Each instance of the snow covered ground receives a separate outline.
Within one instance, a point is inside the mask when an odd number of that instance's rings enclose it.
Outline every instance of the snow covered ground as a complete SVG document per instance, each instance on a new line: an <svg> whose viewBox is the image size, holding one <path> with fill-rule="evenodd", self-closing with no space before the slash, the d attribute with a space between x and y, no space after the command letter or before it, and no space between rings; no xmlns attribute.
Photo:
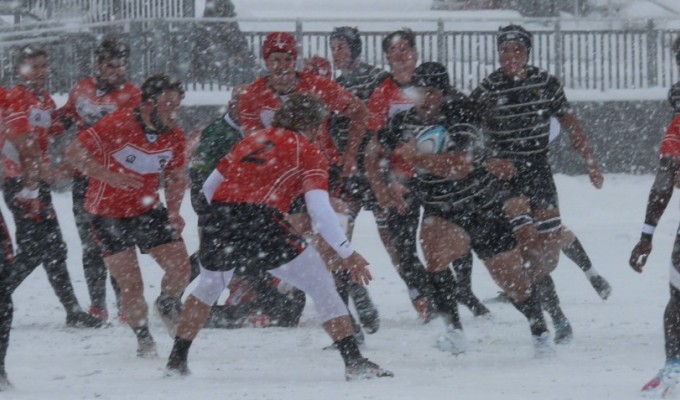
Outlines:
<svg viewBox="0 0 680 400"><path fill-rule="evenodd" d="M585 176L557 176L564 220L578 235L601 273L611 281L615 292L605 303L596 295L580 270L564 257L554 276L564 307L575 329L575 341L558 349L558 357L548 360L533 360L527 324L521 315L509 305L491 303L492 318L475 318L464 308L461 313L470 345L467 355L455 358L432 347L443 326L438 320L422 326L411 307L405 289L382 250L371 215L361 214L354 243L370 261L375 279L369 287L382 315L381 330L368 338L363 350L367 356L395 372L395 379L345 383L340 355L321 349L330 342L321 330L311 307L306 308L300 328L292 329L203 330L195 342L189 359L193 376L173 381L162 377L164 364L172 343L157 318L151 319L151 328L159 344L160 360L140 360L135 357L135 339L130 329L118 325L104 330L78 330L64 327L64 313L48 285L43 269L35 272L15 294L16 314L7 367L16 389L0 396L13 399L185 399L189 398L274 399L280 400L457 398L462 399L637 399L640 386L663 364L662 315L667 296L668 261L679 215L675 198L656 232L655 247L644 275L635 274L627 265L628 253L637 240L652 176L607 175L603 190L594 190ZM88 305L80 260L80 249L71 213L69 194L56 194L55 199L69 251L69 267L82 305ZM476 260L472 285L481 298L493 297L498 292L485 269ZM149 303L157 296L160 270L149 257L141 257ZM185 201L184 215L188 222L184 237L190 250L197 248L194 213Z"/></svg>

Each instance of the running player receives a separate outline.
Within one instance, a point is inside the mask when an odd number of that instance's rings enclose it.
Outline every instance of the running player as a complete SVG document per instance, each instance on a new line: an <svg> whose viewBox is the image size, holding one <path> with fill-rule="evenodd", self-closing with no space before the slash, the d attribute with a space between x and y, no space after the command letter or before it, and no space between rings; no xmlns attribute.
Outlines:
<svg viewBox="0 0 680 400"><path fill-rule="evenodd" d="M658 165L655 180L649 193L641 236L631 253L629 264L636 272L641 273L652 250L652 240L655 229L670 200L680 172L680 114L676 108L675 116L669 125L660 147ZM671 256L670 277L670 298L665 309L663 321L665 337L665 355L666 363L659 373L642 388L643 393L663 396L680 382L680 230L677 232ZM680 71L680 37L674 43L674 51L678 68ZM672 107L676 105L672 101L674 88L669 95Z"/></svg>
<svg viewBox="0 0 680 400"><path fill-rule="evenodd" d="M133 84L127 80L127 69L130 53L128 45L118 39L110 37L103 40L95 49L96 65L96 74L81 81L72 89L65 105L58 110L66 130L74 125L78 132L89 128L105 116L120 109L138 107L141 100L140 90ZM101 252L95 241L91 227L92 216L85 210L85 198L89 178L73 170L72 198L75 221L82 244L82 262L91 302L89 313L105 321L109 318L106 302L106 284L107 272ZM119 308L119 289L114 279L111 279Z"/></svg>
<svg viewBox="0 0 680 400"><path fill-rule="evenodd" d="M420 235L424 255L427 262L427 274L435 290L434 295L438 311L444 318L447 333L438 339L438 347L453 354L463 353L466 346L458 313L455 295L456 283L450 265L453 260L467 256L472 248L484 263L495 282L506 292L516 306L528 319L537 357L553 355L554 351L542 313L537 293L532 286L532 272L524 269L522 256L515 240L510 222L503 212L503 195L501 180L510 179L513 170L511 162L498 160L492 165L487 165L486 153L476 126L479 122L476 108L468 99L452 90L446 69L441 63L425 62L416 68L413 76L414 96L417 104L413 109L399 113L390 120L386 128L379 133L378 139L386 152L393 151L401 155L416 171L414 177L403 183L420 198L424 211ZM442 131L442 149L434 148L430 152L418 149L419 133L438 129Z"/></svg>
<svg viewBox="0 0 680 400"><path fill-rule="evenodd" d="M48 145L51 137L63 134L63 126L57 117L56 106L50 95L45 89L49 75L48 68L48 53L42 46L31 44L20 48L16 56L16 68L18 77L21 83L10 90L7 97L4 122L7 136L11 138L29 132L31 139L36 141L42 164L39 188L40 212L27 214L22 203L17 202L17 196L25 186L22 180L22 167L16 150L11 139L2 150L5 155L5 179L3 185L3 194L7 205L14 217L16 229L17 254L9 280L10 292L14 291L41 263L47 272L49 281L66 312L66 325L74 327L100 327L104 325L104 321L94 317L81 309L74 292L67 266L67 250L52 202L50 185L52 181L54 169L48 155Z"/></svg>
<svg viewBox="0 0 680 400"><path fill-rule="evenodd" d="M141 105L134 109L121 109L106 116L91 128L81 132L68 148L66 157L72 165L90 178L85 203L86 210L94 215L92 224L107 267L121 287L121 310L138 339L138 357L156 357L155 342L148 328L148 310L144 294L144 286L135 247L150 255L165 272L161 282L161 292L155 303L155 307L173 338L181 305L180 297L187 285L190 273L188 253L180 235L185 225L179 211L186 188L185 167L185 134L178 125L180 103L184 93L181 83L161 74L147 78L141 88ZM159 191L162 175L164 179L166 207L160 202Z"/></svg>
<svg viewBox="0 0 680 400"><path fill-rule="evenodd" d="M536 268L543 269L544 279L537 283L542 305L551 316L555 327L555 341L560 344L572 339L572 328L560 307L553 280L548 274L556 267L560 249L561 223L556 189L547 156L548 150L550 118L556 116L569 136L574 147L584 158L591 181L596 188L601 188L603 178L585 133L567 100L562 86L555 77L536 67L528 65L528 57L532 47L532 35L521 26L510 25L500 28L497 37L500 64L500 68L484 79L478 88L472 92L471 98L480 105L482 112L482 121L487 142L497 157L513 160L517 171L509 184L509 190L516 196L508 201L506 210L511 217L516 235L522 244L525 258Z"/></svg>
<svg viewBox="0 0 680 400"><path fill-rule="evenodd" d="M323 104L313 95L294 92L274 115L271 128L260 131L239 142L210 175L204 186L204 192L210 204L211 217L207 221L200 250L201 272L199 284L189 297L182 312L175 342L167 364L168 373L184 375L189 373L187 363L189 348L207 318L210 307L231 279L235 268L243 268L248 272L257 273L263 270L305 291L313 300L327 332L336 344L345 363L347 380L390 376L394 375L362 357L353 334L353 327L345 306L337 292L332 276L314 247L305 247L305 240L286 222L286 215L292 207L295 199L302 196L314 225L327 243L336 251L355 281L365 285L371 279L366 260L356 252L342 231L328 196L328 160L312 142L325 116Z"/></svg>

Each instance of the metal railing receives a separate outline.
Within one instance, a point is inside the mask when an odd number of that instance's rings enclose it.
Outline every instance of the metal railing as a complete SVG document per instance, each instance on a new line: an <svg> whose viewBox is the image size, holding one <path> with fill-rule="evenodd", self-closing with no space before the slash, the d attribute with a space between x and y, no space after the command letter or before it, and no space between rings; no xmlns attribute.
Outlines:
<svg viewBox="0 0 680 400"><path fill-rule="evenodd" d="M298 38L300 54L305 57L315 54L330 58L328 35L333 26L348 25L347 21L251 20L216 18L164 18L78 24L67 24L56 22L20 25L0 29L0 84L11 87L15 82L12 51L16 46L31 42L49 43L51 72L51 91L66 92L81 78L93 72L93 49L104 34L116 33L126 39L132 47L130 71L132 81L139 83L154 71L164 71L174 74L185 81L189 89L218 90L246 81L259 72L259 49L269 27L294 32ZM567 22L557 19L518 21L534 32L534 44L530 62L547 70L561 79L565 87L571 89L604 91L622 89L643 89L669 86L678 79L678 72L670 49L672 41L680 34L680 21L656 20L631 21ZM448 66L454 84L465 90L474 89L482 78L497 68L496 28L510 21L478 21L418 20L415 29L420 60L436 60ZM380 44L388 30L374 31L362 30L363 48L362 58L369 63L387 68ZM222 43L237 36L236 23L240 23L243 46L247 51L234 59L235 51ZM394 29L409 25L409 21L395 23Z"/></svg>

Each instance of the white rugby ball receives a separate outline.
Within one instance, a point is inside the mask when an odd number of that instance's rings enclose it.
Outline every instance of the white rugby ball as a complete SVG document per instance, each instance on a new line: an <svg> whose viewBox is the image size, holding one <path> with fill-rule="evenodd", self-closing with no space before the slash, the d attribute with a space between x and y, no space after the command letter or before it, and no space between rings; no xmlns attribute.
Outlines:
<svg viewBox="0 0 680 400"><path fill-rule="evenodd" d="M448 132L446 128L440 125L433 125L421 128L419 132L416 135L416 148L418 152L428 154L434 154L442 152L446 149L448 142Z"/></svg>

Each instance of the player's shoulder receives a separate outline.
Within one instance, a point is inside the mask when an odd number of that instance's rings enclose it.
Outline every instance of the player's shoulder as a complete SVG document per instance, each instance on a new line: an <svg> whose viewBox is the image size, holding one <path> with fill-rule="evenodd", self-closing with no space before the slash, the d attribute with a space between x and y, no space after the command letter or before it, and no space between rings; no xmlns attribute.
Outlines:
<svg viewBox="0 0 680 400"><path fill-rule="evenodd" d="M96 89L96 77L86 77L75 84L70 93L73 94L77 94L85 92L94 92Z"/></svg>

